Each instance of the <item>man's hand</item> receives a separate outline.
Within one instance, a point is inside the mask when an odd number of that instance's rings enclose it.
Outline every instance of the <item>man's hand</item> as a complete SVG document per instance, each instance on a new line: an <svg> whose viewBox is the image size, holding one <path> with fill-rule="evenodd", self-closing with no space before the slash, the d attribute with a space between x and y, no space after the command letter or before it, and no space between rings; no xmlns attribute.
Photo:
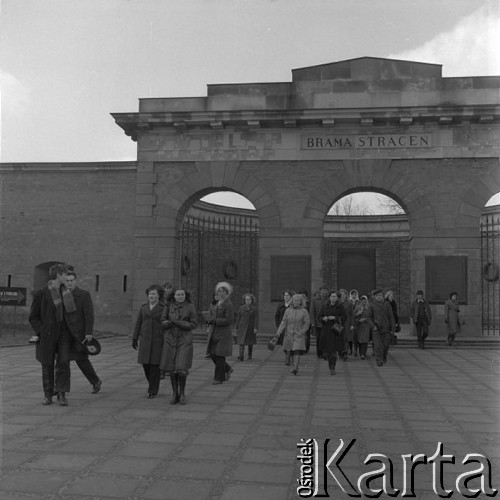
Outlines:
<svg viewBox="0 0 500 500"><path fill-rule="evenodd" d="M132 345L133 349L137 350L138 346L138 341L137 339L133 339L132 341Z"/></svg>
<svg viewBox="0 0 500 500"><path fill-rule="evenodd" d="M85 339L82 341L85 343L91 342L93 339L93 335L85 335Z"/></svg>

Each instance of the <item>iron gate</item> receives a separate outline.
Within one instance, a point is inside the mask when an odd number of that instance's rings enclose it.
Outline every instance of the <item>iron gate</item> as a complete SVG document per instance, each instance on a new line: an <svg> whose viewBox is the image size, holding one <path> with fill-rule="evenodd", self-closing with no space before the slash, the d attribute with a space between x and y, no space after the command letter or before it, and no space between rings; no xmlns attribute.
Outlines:
<svg viewBox="0 0 500 500"><path fill-rule="evenodd" d="M500 336L500 287L499 280L500 258L500 216L496 215L487 215L482 217L481 228L481 262L482 276L481 281L482 287L482 334L485 336Z"/></svg>
<svg viewBox="0 0 500 500"><path fill-rule="evenodd" d="M258 222L256 218L242 215L216 216L204 216L200 217L188 215L184 219L180 234L181 248L181 286L190 291L193 303L199 312L207 309L213 297L215 284L220 281L227 281L234 287L233 296L233 303L235 307L239 305L242 294L249 293L256 295L258 283Z"/></svg>

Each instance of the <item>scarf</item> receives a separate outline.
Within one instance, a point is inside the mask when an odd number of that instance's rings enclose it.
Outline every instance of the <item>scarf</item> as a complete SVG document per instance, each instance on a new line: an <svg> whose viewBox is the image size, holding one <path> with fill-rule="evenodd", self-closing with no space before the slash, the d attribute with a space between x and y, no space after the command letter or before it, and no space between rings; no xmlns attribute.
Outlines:
<svg viewBox="0 0 500 500"><path fill-rule="evenodd" d="M61 284L59 288L55 282L51 281L48 285L52 300L56 309L56 315L58 323L62 323L64 318L64 310L70 313L76 311L76 309L71 291L66 288L66 286Z"/></svg>

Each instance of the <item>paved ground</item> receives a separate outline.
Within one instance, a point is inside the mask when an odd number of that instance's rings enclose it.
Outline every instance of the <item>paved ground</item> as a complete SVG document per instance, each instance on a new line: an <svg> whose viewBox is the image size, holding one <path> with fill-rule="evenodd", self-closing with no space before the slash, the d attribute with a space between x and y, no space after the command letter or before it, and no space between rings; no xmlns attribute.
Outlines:
<svg viewBox="0 0 500 500"><path fill-rule="evenodd" d="M384 453L394 464L394 486L401 488L403 479L402 454L435 454L438 442L444 443L444 454L454 454L457 463L444 465L444 486L454 491L452 498L463 498L455 489L455 479L462 473L478 468L461 464L467 453L480 453L490 460L493 487L500 488L500 445L499 350L454 348L417 349L398 346L391 351L388 364L379 369L372 358L365 361L355 358L339 365L336 376L330 376L325 362L317 360L313 353L303 357L298 376L291 375L284 364L281 349L272 353L263 345L257 345L253 361L234 362L234 375L228 383L212 387L213 364L204 358L204 344L196 344L194 366L187 383L187 406L171 406L168 380L162 385L158 399L145 399L146 387L141 367L127 337L103 338L103 351L93 362L104 383L100 394L90 395L90 387L74 364L69 406L42 406L40 366L34 360L33 346L0 348L1 376L1 466L0 499L81 500L117 498L135 500L143 499L280 500L299 498L296 485L301 473L297 444L301 439L316 438L322 451L325 438L331 440L325 455L330 458L342 439L347 443L357 440L339 465L354 485L360 475L374 469L363 463L369 453ZM440 498L432 491L432 466L426 465L415 468L416 499ZM349 498L327 473L326 489L331 498ZM321 472L318 493L325 493Z"/></svg>

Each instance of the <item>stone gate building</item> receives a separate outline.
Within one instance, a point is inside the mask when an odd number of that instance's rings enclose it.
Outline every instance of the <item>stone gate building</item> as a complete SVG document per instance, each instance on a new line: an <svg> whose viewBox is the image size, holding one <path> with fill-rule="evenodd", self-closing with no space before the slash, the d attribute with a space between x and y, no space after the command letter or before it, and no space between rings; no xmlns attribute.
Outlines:
<svg viewBox="0 0 500 500"><path fill-rule="evenodd" d="M486 202L500 190L500 77L472 77L442 78L441 65L367 57L293 70L291 83L209 84L206 97L140 99L138 112L112 114L116 122L137 145L137 162L123 163L2 165L2 272L23 283L33 284L33 270L55 260L70 261L84 272L83 280L93 292L101 322L131 317L145 298L144 289L153 282L195 283L201 306L202 282L208 291L220 279L232 280L240 293L250 288L258 296L262 330L273 331L276 302L284 288L304 288L312 292L324 283L336 287L368 289L372 286L398 289L400 302L408 305L417 289L423 289L431 302L436 320L431 335L443 335L442 306L450 291L458 291L467 320L467 335L481 335L484 314L482 303L484 280L498 289L498 260L484 262L481 247L481 219ZM332 205L344 195L359 191L373 191L391 196L407 213L398 230L388 235L354 224L355 234L338 233L326 216ZM230 213L216 229L194 213L201 210L196 203L204 196L224 189L244 195L255 207L252 227L243 225ZM252 255L232 256L236 238L252 233L254 239L239 241ZM203 244L210 231L219 237L209 253ZM234 242L224 247L225 238Z"/></svg>

